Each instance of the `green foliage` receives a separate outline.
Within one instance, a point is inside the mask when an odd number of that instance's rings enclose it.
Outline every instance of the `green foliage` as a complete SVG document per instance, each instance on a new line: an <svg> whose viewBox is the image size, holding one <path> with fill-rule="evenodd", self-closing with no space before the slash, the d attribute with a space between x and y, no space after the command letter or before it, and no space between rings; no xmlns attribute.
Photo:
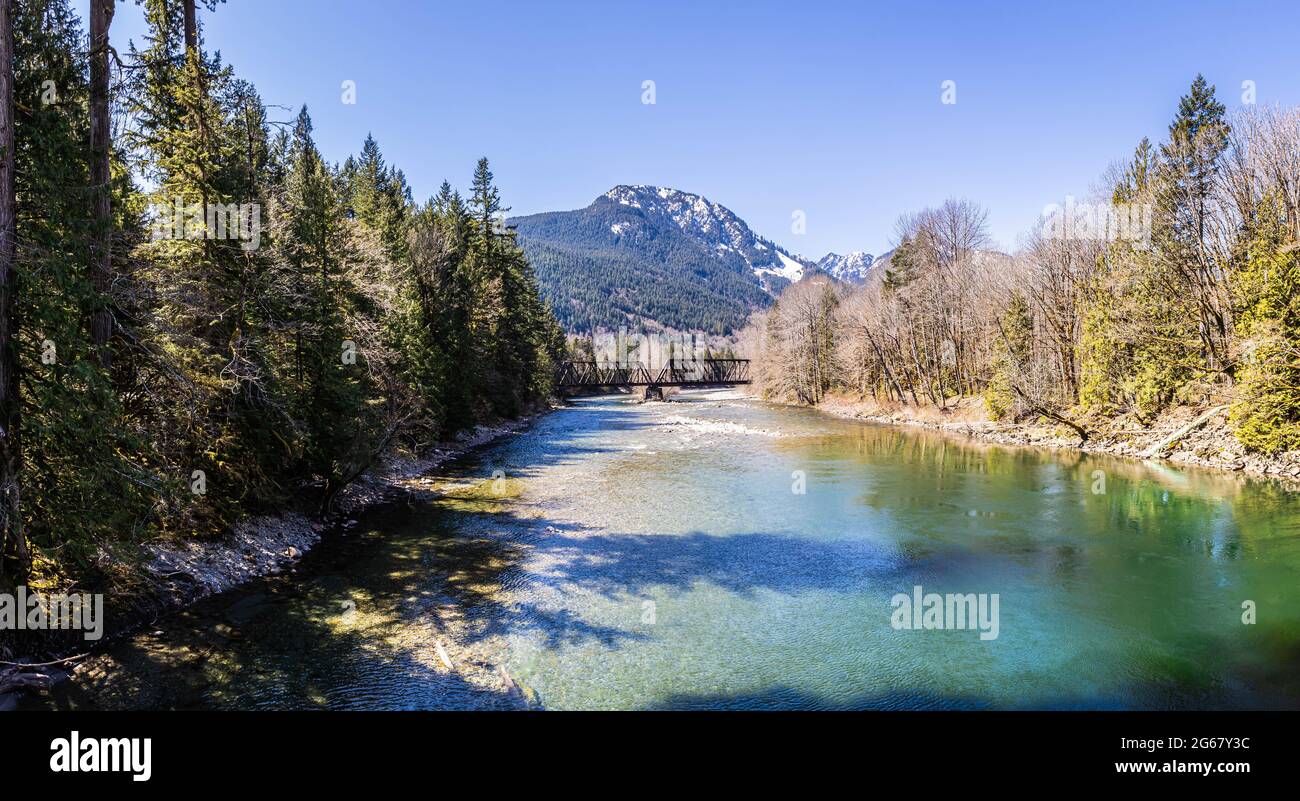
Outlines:
<svg viewBox="0 0 1300 801"><path fill-rule="evenodd" d="M1213 97L1213 91L1199 75L1170 127L1171 141L1157 152L1144 138L1114 189L1113 202L1154 206L1153 223L1148 241L1119 240L1108 243L1081 308L1081 332L1076 348L1080 369L1079 404L1084 411L1099 415L1133 412L1140 420L1150 420L1174 402L1181 392L1208 373L1218 341L1213 329L1223 321L1212 318L1212 297L1198 296L1188 287L1209 284L1212 271L1204 267L1200 249L1204 235L1203 212L1210 182L1226 138L1223 108Z"/></svg>
<svg viewBox="0 0 1300 801"><path fill-rule="evenodd" d="M68 581L111 582L110 568L143 556L139 544L154 537L211 536L253 512L309 496L323 509L388 446L399 441L418 448L490 419L527 412L547 396L564 341L513 234L490 224L502 206L485 159L479 163L470 206L445 183L437 198L417 209L401 171L387 165L373 136L339 169L327 164L317 149L305 107L289 130L274 131L256 89L204 51L185 52L181 6L169 0L146 0L144 50L128 50L127 82L111 100L132 119L112 156L114 358L111 372L100 367L88 333L91 313L105 302L90 276L96 241L90 188L85 37L66 0L42 0L16 5L18 128L18 167L23 513L40 574ZM184 231L167 226L178 206L247 208L255 217L243 231L222 233L215 216L183 214ZM43 102L48 79L56 84L57 102Z"/></svg>
<svg viewBox="0 0 1300 801"><path fill-rule="evenodd" d="M85 271L93 257L93 224L86 145L88 136L86 65L77 21L65 0L15 5L15 98L28 112L18 114L15 133L18 210L18 307L22 418L21 444L26 454L21 474L27 537L39 553L57 552L69 562L90 563L100 547L133 535L136 519L148 513L147 476L135 454L142 442L123 417L123 409L108 375L94 357L86 322L99 299ZM119 182L116 199L121 201L123 185Z"/></svg>
<svg viewBox="0 0 1300 801"><path fill-rule="evenodd" d="M901 290L913 282L921 268L919 252L920 246L911 236L904 236L891 255L884 275L882 279L886 291L895 292Z"/></svg>
<svg viewBox="0 0 1300 801"><path fill-rule="evenodd" d="M1028 302L1022 293L1015 291L1001 318L999 327L1000 353L994 360L991 379L984 393L984 402L991 418L997 421L1015 414L1017 397L1014 391L1015 382L1023 376L1029 364L1034 332L1033 319Z"/></svg>
<svg viewBox="0 0 1300 801"><path fill-rule="evenodd" d="M548 306L543 302L528 258L517 242L517 232L504 224L505 214L510 209L502 207L486 157L476 165L469 204L471 215L468 254L469 274L475 278L478 288L475 305L479 312L470 321L475 342L484 352L487 368L483 395L489 399L494 413L500 416L516 416L532 399L549 394L551 377L562 350L562 335Z"/></svg>
<svg viewBox="0 0 1300 801"><path fill-rule="evenodd" d="M1194 378L1197 358L1195 323L1176 303L1170 303L1150 261L1126 243L1112 244L1109 268L1099 276L1084 316L1077 351L1080 363L1080 407L1091 413L1107 415L1131 411L1146 421L1173 403L1179 390Z"/></svg>
<svg viewBox="0 0 1300 801"><path fill-rule="evenodd" d="M406 250L406 228L408 209L412 204L410 191L400 170L387 167L375 139L368 135L359 158L349 157L341 170L343 199L348 215L378 233L390 259L397 261L403 258Z"/></svg>
<svg viewBox="0 0 1300 801"><path fill-rule="evenodd" d="M1234 296L1237 332L1246 354L1239 375L1239 398L1232 407L1230 417L1238 440L1248 448L1269 453L1300 448L1300 251L1286 241L1286 229L1278 197L1269 197L1261 204L1254 222L1254 231L1243 266L1234 274Z"/></svg>
<svg viewBox="0 0 1300 801"><path fill-rule="evenodd" d="M348 480L373 446L378 422L372 418L368 401L374 394L364 348L359 347L350 314L361 302L357 289L343 265L354 260L336 180L321 158L311 137L311 122L304 107L299 114L291 146L282 203L277 206L275 227L281 264L299 290L287 299L288 316L294 331L296 372L285 381L293 417L302 422L302 470L308 475L324 477L327 500Z"/></svg>
<svg viewBox="0 0 1300 801"><path fill-rule="evenodd" d="M1082 314L1081 331L1076 351L1080 366L1079 387L1079 405L1084 410L1104 417L1116 413L1119 402L1118 380L1126 368L1127 349L1110 334L1115 328L1112 318L1112 309L1105 292L1098 292L1095 300L1086 306Z"/></svg>

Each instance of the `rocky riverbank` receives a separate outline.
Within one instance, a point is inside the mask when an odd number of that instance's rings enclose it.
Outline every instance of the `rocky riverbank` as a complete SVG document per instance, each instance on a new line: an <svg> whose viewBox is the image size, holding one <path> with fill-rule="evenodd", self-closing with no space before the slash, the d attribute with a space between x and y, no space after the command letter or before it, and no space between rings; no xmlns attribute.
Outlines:
<svg viewBox="0 0 1300 801"><path fill-rule="evenodd" d="M452 442L440 444L419 457L391 455L381 461L380 466L343 490L336 502L336 513L331 523L313 521L297 511L253 518L243 522L227 538L209 543L184 543L156 545L149 548L154 559L147 565L151 575L168 585L175 598L174 607L232 588L252 578L277 572L295 561L318 542L322 533L331 526L349 528L357 522L352 517L365 509L411 489L411 480L471 451L530 426L536 414L498 425L479 426Z"/></svg>
<svg viewBox="0 0 1300 801"><path fill-rule="evenodd" d="M996 444L1068 449L1139 459L1159 459L1177 463L1276 479L1300 489L1300 450L1271 455L1247 452L1232 434L1225 407L1177 407L1160 416L1148 427L1121 419L1090 428L1086 442L1061 425L1042 423L1011 423L988 421L978 400L967 401L943 411L933 408L902 407L886 408L874 403L832 396L817 407L822 411L838 417L895 425L905 425L953 433Z"/></svg>
<svg viewBox="0 0 1300 801"><path fill-rule="evenodd" d="M127 602L117 599L111 608L104 642L134 633L164 614L181 609L258 577L276 574L288 569L332 531L347 531L357 524L355 516L372 506L404 495L430 491L423 476L450 461L498 439L525 430L545 409L514 421L488 426L484 425L429 450L419 457L391 454L341 493L330 521L314 520L298 510L260 516L240 522L227 536L209 541L161 542L148 546L136 595ZM0 710L14 705L14 692L41 691L77 672L95 673L94 657L53 643L37 653L10 653L0 646ZM517 696L521 706L527 706L525 692L497 668L483 664L459 647L452 625L439 644L438 662L476 673L477 682Z"/></svg>

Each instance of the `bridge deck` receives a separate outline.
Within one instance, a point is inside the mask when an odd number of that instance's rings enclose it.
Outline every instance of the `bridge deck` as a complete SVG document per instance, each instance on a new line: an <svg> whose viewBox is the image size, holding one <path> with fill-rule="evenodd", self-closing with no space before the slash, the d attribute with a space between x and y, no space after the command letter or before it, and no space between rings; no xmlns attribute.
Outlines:
<svg viewBox="0 0 1300 801"><path fill-rule="evenodd" d="M557 378L557 386L562 389L632 387L681 387L750 384L749 359L704 359L688 361L674 361L661 368L651 368L640 363L623 365L591 362L565 362L560 365Z"/></svg>

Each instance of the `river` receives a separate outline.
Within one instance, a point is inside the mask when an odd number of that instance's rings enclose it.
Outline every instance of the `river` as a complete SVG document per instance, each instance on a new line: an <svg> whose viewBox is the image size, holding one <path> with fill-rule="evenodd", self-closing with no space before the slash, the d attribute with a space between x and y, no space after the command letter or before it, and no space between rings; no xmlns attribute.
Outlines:
<svg viewBox="0 0 1300 801"><path fill-rule="evenodd" d="M866 424L708 391L682 393L670 403L638 404L626 396L581 399L430 477L443 496L374 508L343 536L329 537L285 575L261 579L158 621L140 634L109 644L76 677L23 704L30 708L511 708L521 702L492 683L504 667L532 704L552 709L1300 708L1300 497L1269 482L1160 464L981 444L948 435ZM997 612L996 627L961 626L900 628L896 595L973 594Z"/></svg>

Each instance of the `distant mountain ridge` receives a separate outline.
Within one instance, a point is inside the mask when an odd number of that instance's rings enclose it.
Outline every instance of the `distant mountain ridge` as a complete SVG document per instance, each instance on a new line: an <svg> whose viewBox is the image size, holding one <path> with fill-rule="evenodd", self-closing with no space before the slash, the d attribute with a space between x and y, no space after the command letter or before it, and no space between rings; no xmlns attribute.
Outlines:
<svg viewBox="0 0 1300 801"><path fill-rule="evenodd" d="M767 307L783 288L813 272L823 272L841 281L860 283L871 269L873 259L868 253L829 254L818 263L797 255L757 233L733 211L700 195L671 188L642 185L618 185L579 210L534 214L510 219L538 276L543 293L570 332L648 326L729 334L742 327L752 311Z"/></svg>
<svg viewBox="0 0 1300 801"><path fill-rule="evenodd" d="M747 223L730 210L699 195L669 188L621 185L610 190L602 197L620 205L643 213L612 226L612 232L621 237L631 237L634 241L651 234L648 227L675 226L685 234L710 247L724 260L733 261L732 256L739 256L767 289L776 290L800 278L809 265L772 241L755 234Z"/></svg>
<svg viewBox="0 0 1300 801"><path fill-rule="evenodd" d="M851 283L859 283L864 282L875 260L871 254L860 251L854 251L842 256L831 252L818 261L816 265L818 269L829 274L838 280Z"/></svg>

